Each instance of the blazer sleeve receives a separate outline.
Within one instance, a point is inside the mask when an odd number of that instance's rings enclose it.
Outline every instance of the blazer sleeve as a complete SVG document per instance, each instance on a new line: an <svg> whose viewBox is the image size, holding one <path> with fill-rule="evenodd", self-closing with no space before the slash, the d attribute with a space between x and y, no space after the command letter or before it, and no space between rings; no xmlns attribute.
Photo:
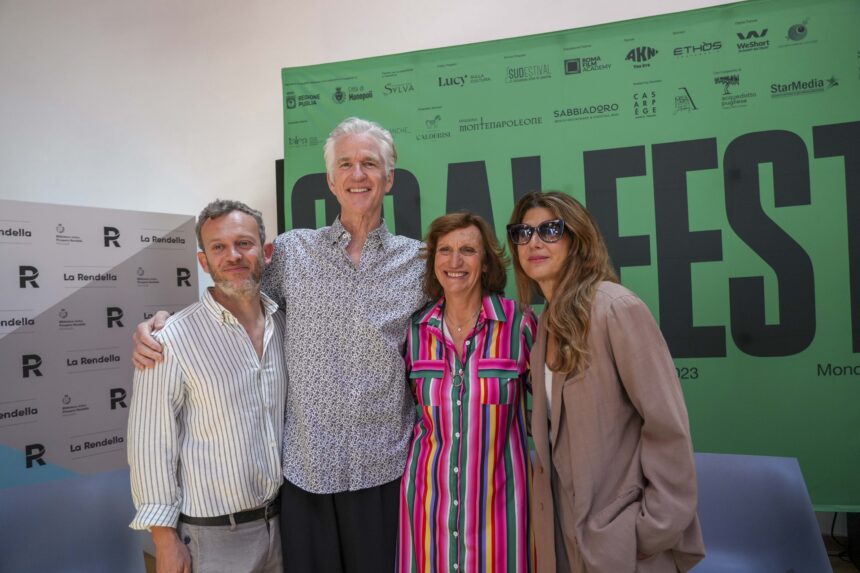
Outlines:
<svg viewBox="0 0 860 573"><path fill-rule="evenodd" d="M638 550L641 554L651 555L674 547L685 530L695 518L697 501L697 484L687 411L677 374L667 345L648 308L640 299L632 295L618 298L613 301L608 318L608 330L613 354L620 379L632 403L642 418L641 437L641 463L645 484L636 526Z"/></svg>

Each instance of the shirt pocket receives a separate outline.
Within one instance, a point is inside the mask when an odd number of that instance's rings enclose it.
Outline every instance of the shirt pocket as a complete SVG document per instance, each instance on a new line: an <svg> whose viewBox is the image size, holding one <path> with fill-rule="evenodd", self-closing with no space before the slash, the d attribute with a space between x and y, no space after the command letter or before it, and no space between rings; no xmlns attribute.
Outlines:
<svg viewBox="0 0 860 573"><path fill-rule="evenodd" d="M414 360L412 364L412 369L409 374L410 381L412 389L417 401L420 406L435 406L441 404L442 400L441 398L442 386L445 374L445 360L425 360Z"/></svg>
<svg viewBox="0 0 860 573"><path fill-rule="evenodd" d="M512 359L494 358L477 359L477 371L480 388L480 400L482 404L509 404L513 402L517 392L517 382L519 375L517 361Z"/></svg>

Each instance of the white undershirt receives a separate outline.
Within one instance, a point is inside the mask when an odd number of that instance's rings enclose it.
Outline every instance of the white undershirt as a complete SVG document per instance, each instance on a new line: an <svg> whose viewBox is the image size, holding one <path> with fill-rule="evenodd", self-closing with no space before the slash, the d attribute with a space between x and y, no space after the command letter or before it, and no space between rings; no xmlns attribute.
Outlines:
<svg viewBox="0 0 860 573"><path fill-rule="evenodd" d="M547 414L548 420L551 416L552 390L552 382L553 372L546 363L545 365L545 384L547 400Z"/></svg>

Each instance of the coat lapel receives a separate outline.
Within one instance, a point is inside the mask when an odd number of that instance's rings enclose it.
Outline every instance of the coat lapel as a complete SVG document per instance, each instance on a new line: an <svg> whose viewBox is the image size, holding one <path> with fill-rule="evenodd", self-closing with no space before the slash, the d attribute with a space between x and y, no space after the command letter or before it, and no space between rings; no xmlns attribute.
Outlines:
<svg viewBox="0 0 860 573"><path fill-rule="evenodd" d="M542 313L538 323L537 336L532 350L530 364L533 396L532 413L532 433L538 458L542 467L548 472L551 468L551 460L549 448L547 413L547 399L545 381L545 359L547 336L546 324Z"/></svg>

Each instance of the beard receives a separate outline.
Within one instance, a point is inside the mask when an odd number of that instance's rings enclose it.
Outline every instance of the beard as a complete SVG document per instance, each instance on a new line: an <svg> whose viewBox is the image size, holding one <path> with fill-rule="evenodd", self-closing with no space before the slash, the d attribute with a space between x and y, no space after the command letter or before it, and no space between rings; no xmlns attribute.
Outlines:
<svg viewBox="0 0 860 573"><path fill-rule="evenodd" d="M243 298L257 294L259 290L260 281L253 277L249 277L240 281L232 281L227 279L214 281L219 289L226 294L232 297L239 297Z"/></svg>
<svg viewBox="0 0 860 573"><path fill-rule="evenodd" d="M262 265L257 260L251 269L250 275L241 279L231 278L226 274L216 270L210 265L212 279L218 288L228 296L242 298L255 295L259 293L263 269Z"/></svg>

